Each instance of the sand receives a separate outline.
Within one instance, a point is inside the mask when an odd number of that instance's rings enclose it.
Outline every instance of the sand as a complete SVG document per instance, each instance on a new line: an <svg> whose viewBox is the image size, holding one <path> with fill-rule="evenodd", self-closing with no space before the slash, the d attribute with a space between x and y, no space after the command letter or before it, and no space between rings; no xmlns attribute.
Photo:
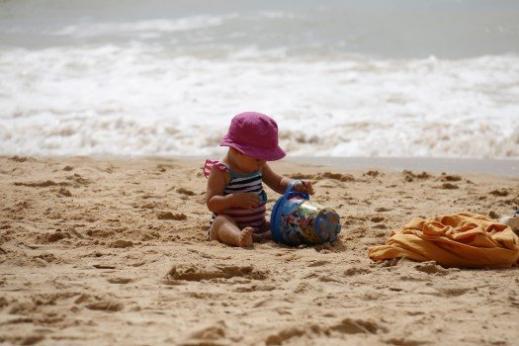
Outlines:
<svg viewBox="0 0 519 346"><path fill-rule="evenodd" d="M31 345L230 345L403 345L456 344L514 345L519 337L519 272L517 267L497 270L472 270L442 267L432 262L418 263L407 260L373 263L367 256L368 246L383 243L391 229L400 227L415 216L431 216L466 211L481 213L497 219L519 204L519 178L470 173L372 170L351 170L291 162L273 164L276 171L291 176L303 176L315 181L315 202L335 208L342 217L343 229L337 244L302 248L287 248L271 242L256 244L253 249L232 248L206 239L209 216L204 203L205 180L200 173L201 161L188 159L143 159L70 157L36 158L14 156L0 159L0 343ZM269 190L269 207L278 196Z"/></svg>

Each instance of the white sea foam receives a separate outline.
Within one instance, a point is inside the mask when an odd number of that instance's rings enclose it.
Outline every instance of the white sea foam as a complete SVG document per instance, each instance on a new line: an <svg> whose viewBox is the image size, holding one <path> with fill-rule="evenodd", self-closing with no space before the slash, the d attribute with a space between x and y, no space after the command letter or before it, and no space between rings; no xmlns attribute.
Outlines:
<svg viewBox="0 0 519 346"><path fill-rule="evenodd" d="M51 35L64 36L70 36L80 38L124 34L133 34L140 33L144 35L176 32L196 30L197 29L204 29L219 26L224 20L235 17L238 15L231 14L224 16L210 16L204 15L181 18L175 20L167 19L158 19L113 23L115 22L101 23L89 23L89 22L70 25L48 33Z"/></svg>
<svg viewBox="0 0 519 346"><path fill-rule="evenodd" d="M281 144L292 155L484 157L519 158L519 53L517 17L519 6L482 0L477 2L415 1L391 0L401 5L398 11L381 1L324 1L317 6L311 2L298 2L298 7L284 0L205 2L199 0L135 2L130 6L117 2L96 0L69 2L27 0L0 2L0 154L126 154L213 155L221 152L218 143L233 115L246 110L265 112L279 121ZM492 12L481 11L491 4Z"/></svg>
<svg viewBox="0 0 519 346"><path fill-rule="evenodd" d="M422 59L418 60L389 60L357 57L329 60L282 58L280 50L261 55L254 47L230 53L225 59L207 59L185 56L170 57L158 46L134 43L128 46L58 47L39 50L15 49L0 52L0 140L2 153L59 154L212 154L219 152L217 142L224 132L232 115L243 110L258 110L275 116L280 126L282 145L293 155L487 157L519 157L519 56L492 56L459 60Z"/></svg>

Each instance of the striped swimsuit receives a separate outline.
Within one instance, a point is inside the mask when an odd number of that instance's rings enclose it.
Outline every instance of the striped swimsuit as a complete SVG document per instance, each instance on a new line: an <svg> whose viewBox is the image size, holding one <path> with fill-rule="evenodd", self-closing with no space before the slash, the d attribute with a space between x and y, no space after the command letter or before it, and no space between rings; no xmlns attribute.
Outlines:
<svg viewBox="0 0 519 346"><path fill-rule="evenodd" d="M258 207L254 208L233 208L225 210L222 214L227 216L234 220L240 229L249 226L253 227L256 232L261 232L265 222L266 205L267 197L262 184L262 175L260 171L245 174L234 172L224 163L219 161L206 160L203 170L206 177L208 177L212 169L217 169L223 171L228 172L230 176L230 180L224 189L224 195L240 192L250 192L257 193L260 199L260 203ZM214 213L212 220L217 216Z"/></svg>

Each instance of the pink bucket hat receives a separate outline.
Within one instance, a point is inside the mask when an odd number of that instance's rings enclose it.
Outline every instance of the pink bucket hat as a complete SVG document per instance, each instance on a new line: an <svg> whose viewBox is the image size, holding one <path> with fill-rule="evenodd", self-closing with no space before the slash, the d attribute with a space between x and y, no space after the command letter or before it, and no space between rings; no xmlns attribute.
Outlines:
<svg viewBox="0 0 519 346"><path fill-rule="evenodd" d="M228 132L223 138L219 145L231 147L246 155L260 160L273 161L283 158L286 154L278 145L278 128L276 123L273 119L266 115L254 112L245 112L237 115L232 119Z"/></svg>

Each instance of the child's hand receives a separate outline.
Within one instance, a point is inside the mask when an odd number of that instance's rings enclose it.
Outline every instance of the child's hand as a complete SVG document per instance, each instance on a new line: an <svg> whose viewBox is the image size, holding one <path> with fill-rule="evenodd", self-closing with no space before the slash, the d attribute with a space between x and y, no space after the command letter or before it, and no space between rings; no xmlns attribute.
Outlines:
<svg viewBox="0 0 519 346"><path fill-rule="evenodd" d="M303 192L312 195L314 192L314 190L311 182L310 181L306 181L298 180L294 186L294 190L298 192Z"/></svg>
<svg viewBox="0 0 519 346"><path fill-rule="evenodd" d="M233 206L241 208L254 208L259 206L260 200L258 194L250 192L239 192L233 194Z"/></svg>

